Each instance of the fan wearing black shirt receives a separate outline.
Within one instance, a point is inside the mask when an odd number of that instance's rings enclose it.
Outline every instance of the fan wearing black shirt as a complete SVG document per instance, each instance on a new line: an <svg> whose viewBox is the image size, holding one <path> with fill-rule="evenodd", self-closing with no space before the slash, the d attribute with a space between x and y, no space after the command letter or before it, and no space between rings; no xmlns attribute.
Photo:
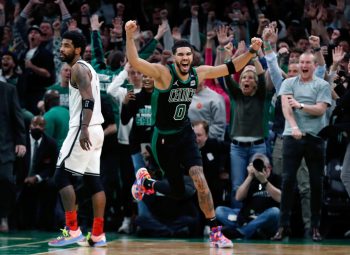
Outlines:
<svg viewBox="0 0 350 255"><path fill-rule="evenodd" d="M245 180L238 189L236 193L236 200L242 201L242 209L237 208L233 209L228 207L220 206L216 208L217 219L223 224L223 233L230 239L240 238L249 239L256 237L263 238L268 238L273 236L278 227L279 213L280 215L279 204L281 197L281 192L279 188L280 182L279 178L271 172L272 169L268 158L266 155L259 153L255 153L251 159L250 163L247 168L248 174ZM259 170L256 163L255 165L256 160L262 162L262 166Z"/></svg>

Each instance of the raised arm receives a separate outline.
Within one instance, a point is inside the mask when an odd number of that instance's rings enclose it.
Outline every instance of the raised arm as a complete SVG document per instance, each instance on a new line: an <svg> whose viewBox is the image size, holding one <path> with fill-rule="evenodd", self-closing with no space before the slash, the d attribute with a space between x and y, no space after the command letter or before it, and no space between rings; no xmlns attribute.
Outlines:
<svg viewBox="0 0 350 255"><path fill-rule="evenodd" d="M282 73L279 66L278 65L278 61L275 53L272 48L270 40L270 37L273 32L271 28L265 28L263 31L263 36L262 34L263 39L265 55L265 57L272 82L276 90L276 91L278 95L283 79Z"/></svg>
<svg viewBox="0 0 350 255"><path fill-rule="evenodd" d="M311 35L309 38L309 42L311 47L314 51L314 54L316 63L320 66L324 66L325 64L325 60L321 51L320 39L318 36ZM321 78L323 78L322 76Z"/></svg>
<svg viewBox="0 0 350 255"><path fill-rule="evenodd" d="M239 71L251 60L251 58L255 56L257 51L259 50L262 44L262 40L254 37L251 41L252 42L250 48L249 46L249 51L243 54L232 60L232 62L228 62L228 63L212 67L213 66L201 66L197 68L197 73L198 71L200 81L203 79L222 77Z"/></svg>
<svg viewBox="0 0 350 255"><path fill-rule="evenodd" d="M171 78L167 68L160 64L156 64L147 62L147 61L140 58L137 51L133 36L135 31L136 31L137 27L136 21L130 20L125 24L126 38L126 54L129 62L133 68L146 75L154 78L157 82L161 82L165 80L165 76L170 80Z"/></svg>

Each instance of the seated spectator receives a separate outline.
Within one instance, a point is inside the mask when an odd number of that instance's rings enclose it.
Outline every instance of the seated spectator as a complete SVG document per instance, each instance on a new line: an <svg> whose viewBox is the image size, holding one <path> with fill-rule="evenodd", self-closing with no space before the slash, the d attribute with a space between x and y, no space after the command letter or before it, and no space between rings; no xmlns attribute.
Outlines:
<svg viewBox="0 0 350 255"><path fill-rule="evenodd" d="M281 197L281 192L279 188L280 182L278 177L272 173L272 169L268 157L260 153L255 153L251 159L250 163L247 168L248 175L244 182L239 187L236 193L236 200L242 201L242 208L240 209L236 208L232 209L228 207L219 206L216 210L217 219L223 223L223 232L229 239L239 238L250 239L255 237L266 238L273 236L278 227L279 212L279 204Z"/></svg>
<svg viewBox="0 0 350 255"><path fill-rule="evenodd" d="M48 230L53 228L55 223L55 210L57 198L57 191L53 183L51 178L55 170L56 161L58 156L58 152L57 143L49 136L44 132L45 128L45 119L41 116L36 116L31 120L30 131L28 137L28 151L25 157L24 165L21 173L17 176L20 187L18 202L16 211L17 215L18 228L30 229L37 228Z"/></svg>
<svg viewBox="0 0 350 255"><path fill-rule="evenodd" d="M180 200L168 197L158 192L149 196L145 196L142 204L143 208L141 213L136 217L137 235L149 237L186 237L193 236L199 224L199 211L194 202L193 197L195 193L195 189L192 181L188 175L185 179L185 185L192 188L187 189L192 191L192 195L188 193L188 197Z"/></svg>
<svg viewBox="0 0 350 255"><path fill-rule="evenodd" d="M209 133L210 127L207 122L203 121L197 121L192 123L197 143L201 152L203 163L203 169L205 177L208 183L209 188L211 191L214 203L214 207L217 207L219 205L224 205L225 202L229 202L225 198L228 192L229 188L229 171L227 167L228 165L227 163L229 159L230 147L230 143L213 138L209 138Z"/></svg>
<svg viewBox="0 0 350 255"><path fill-rule="evenodd" d="M189 107L188 115L191 121L191 122L198 121L202 120L207 122L209 126L209 137L223 141L224 139L226 124L226 118L225 103L224 99L221 95L209 88L203 84L197 91L193 97L192 101Z"/></svg>

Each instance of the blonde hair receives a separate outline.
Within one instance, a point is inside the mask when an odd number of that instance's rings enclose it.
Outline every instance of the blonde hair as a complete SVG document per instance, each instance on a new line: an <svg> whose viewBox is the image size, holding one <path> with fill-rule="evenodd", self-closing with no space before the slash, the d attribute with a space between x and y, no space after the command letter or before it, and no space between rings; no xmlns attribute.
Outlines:
<svg viewBox="0 0 350 255"><path fill-rule="evenodd" d="M256 72L257 71L255 71L252 69L247 69L245 68L241 74L239 79L239 83L241 83L242 78L245 73L249 72L253 73L255 82L256 82L256 86L258 83L258 76Z"/></svg>

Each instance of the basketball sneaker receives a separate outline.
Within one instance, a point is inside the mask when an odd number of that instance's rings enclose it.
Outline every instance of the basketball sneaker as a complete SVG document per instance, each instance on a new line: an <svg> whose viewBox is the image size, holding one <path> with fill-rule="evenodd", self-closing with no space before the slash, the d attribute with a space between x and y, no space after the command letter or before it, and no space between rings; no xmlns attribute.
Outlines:
<svg viewBox="0 0 350 255"><path fill-rule="evenodd" d="M151 179L151 177L149 173L146 168L140 168L136 173L136 179L132 187L131 191L133 196L135 200L140 201L143 199L144 194L150 195L155 193L154 189L146 189L143 185L145 179Z"/></svg>
<svg viewBox="0 0 350 255"><path fill-rule="evenodd" d="M78 245L86 247L106 247L107 245L105 233L100 234L102 235L96 236L92 235L91 232L88 232L87 236L82 239L82 240L78 242Z"/></svg>
<svg viewBox="0 0 350 255"><path fill-rule="evenodd" d="M69 229L70 228L66 226L64 229L61 229L62 233L62 235L53 240L48 243L49 246L56 247L64 246L76 243L84 239L84 237L79 227L76 231L74 231Z"/></svg>
<svg viewBox="0 0 350 255"><path fill-rule="evenodd" d="M212 228L209 237L210 243L210 247L217 248L232 248L233 246L233 245L232 241L225 237L221 232L222 226L220 226Z"/></svg>

